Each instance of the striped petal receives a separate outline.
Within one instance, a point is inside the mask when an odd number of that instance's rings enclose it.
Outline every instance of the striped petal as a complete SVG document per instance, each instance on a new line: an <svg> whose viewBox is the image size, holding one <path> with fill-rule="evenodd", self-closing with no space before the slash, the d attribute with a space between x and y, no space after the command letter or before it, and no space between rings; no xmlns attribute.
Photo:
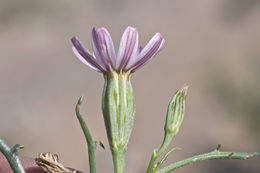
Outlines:
<svg viewBox="0 0 260 173"><path fill-rule="evenodd" d="M95 56L98 63L103 65L108 71L109 69L109 65L110 63L113 67L114 68L116 63L116 59L114 47L111 37L108 31L103 27L97 29L93 28L92 33L92 45L94 53Z"/></svg>
<svg viewBox="0 0 260 173"><path fill-rule="evenodd" d="M93 69L97 71L105 72L106 71L96 60L88 51L81 43L77 37L73 37L71 40L73 45L72 49L75 54L83 63L87 65Z"/></svg>
<svg viewBox="0 0 260 173"><path fill-rule="evenodd" d="M98 68L90 64L85 58L80 55L77 49L73 46L72 45L72 49L74 53L81 62L88 66L96 71L101 72Z"/></svg>
<svg viewBox="0 0 260 173"><path fill-rule="evenodd" d="M165 40L160 33L156 33L153 37L148 43L142 50L138 56L131 58L131 60L129 62L126 67L126 70L131 70L131 72L133 72L145 65L148 62L161 50L165 42Z"/></svg>
<svg viewBox="0 0 260 173"><path fill-rule="evenodd" d="M118 70L120 70L124 68L134 54L134 57L136 52L137 52L138 46L138 33L137 29L129 26L130 27L127 27L123 34L121 38L121 40L120 44L116 61L116 65L115 69Z"/></svg>

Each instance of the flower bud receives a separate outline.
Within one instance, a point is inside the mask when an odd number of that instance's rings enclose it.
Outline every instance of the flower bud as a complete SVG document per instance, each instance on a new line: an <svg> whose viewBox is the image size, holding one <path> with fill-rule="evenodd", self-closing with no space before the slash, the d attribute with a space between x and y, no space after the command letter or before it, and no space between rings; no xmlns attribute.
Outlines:
<svg viewBox="0 0 260 173"><path fill-rule="evenodd" d="M174 137L178 132L183 120L185 108L185 103L188 86L184 86L184 87L177 91L174 95L170 103L169 103L167 115L164 130L165 128L165 135L167 136Z"/></svg>
<svg viewBox="0 0 260 173"><path fill-rule="evenodd" d="M124 151L126 150L129 139L132 129L134 117L135 107L133 92L132 87L130 81L130 73L118 73L111 70L110 74L104 75L105 81L103 93L102 104L102 109L110 147L112 150L119 150Z"/></svg>

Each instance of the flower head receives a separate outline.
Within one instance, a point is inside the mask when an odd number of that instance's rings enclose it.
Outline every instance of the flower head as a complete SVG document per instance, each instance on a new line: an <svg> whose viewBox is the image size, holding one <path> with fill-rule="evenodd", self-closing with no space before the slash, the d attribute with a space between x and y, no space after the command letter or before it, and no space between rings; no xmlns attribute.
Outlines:
<svg viewBox="0 0 260 173"><path fill-rule="evenodd" d="M138 46L138 33L137 29L129 26L125 30L122 36L118 52L118 54L116 55L113 42L109 33L106 28L102 27L97 29L93 27L92 34L92 41L93 53L90 53L81 43L77 37L73 37L71 40L73 45L72 49L75 54L82 62L98 72L106 73L112 70L119 72L128 72L132 73L144 65L156 55L160 51L164 44L165 40L160 33L156 33L144 48Z"/></svg>

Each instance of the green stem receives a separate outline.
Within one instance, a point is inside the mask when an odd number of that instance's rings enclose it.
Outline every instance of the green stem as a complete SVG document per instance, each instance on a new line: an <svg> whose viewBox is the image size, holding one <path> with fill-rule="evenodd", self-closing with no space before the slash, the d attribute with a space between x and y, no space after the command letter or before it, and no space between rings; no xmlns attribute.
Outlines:
<svg viewBox="0 0 260 173"><path fill-rule="evenodd" d="M112 150L112 154L114 167L114 173L124 173L125 159L125 151L123 150Z"/></svg>
<svg viewBox="0 0 260 173"><path fill-rule="evenodd" d="M174 137L178 132L183 120L184 116L185 107L185 103L188 86L184 86L179 90L175 93L171 101L168 106L168 109L164 128L165 134L164 132L164 137L163 141L159 150L154 150L149 163L146 173L155 173L159 169L161 165L165 160L164 158L160 161L157 163L155 163L158 158L159 157L160 157L162 153L166 151L171 142ZM168 153L165 156L167 159ZM174 151L175 149L171 150ZM171 152L172 151L168 152L171 153Z"/></svg>
<svg viewBox="0 0 260 173"><path fill-rule="evenodd" d="M81 96L79 99L75 109L76 113L78 119L84 134L87 142L88 148L89 164L90 173L96 173L96 161L95 154L96 146L96 142L92 140L92 138L89 130L80 112L80 111L79 107L82 102L83 97Z"/></svg>
<svg viewBox="0 0 260 173"><path fill-rule="evenodd" d="M155 163L157 159L168 147L173 137L172 135L166 134L164 138L163 142L160 148L158 149L160 150L155 150L152 155L147 169L146 173L150 173L155 171L154 170Z"/></svg>
<svg viewBox="0 0 260 173"><path fill-rule="evenodd" d="M146 173L151 173L154 167L154 164L156 160L158 157L157 152L156 154L156 150L155 150L152 155L147 169Z"/></svg>
<svg viewBox="0 0 260 173"><path fill-rule="evenodd" d="M207 153L191 157L174 163L157 171L157 173L167 173L181 167L200 161L206 160L221 159L247 159L255 156L259 153L256 153L250 154L242 152L221 152L218 150L214 150L214 151Z"/></svg>
<svg viewBox="0 0 260 173"><path fill-rule="evenodd" d="M12 148L10 148L1 138L0 141L0 150L6 158L8 161L11 167L14 172L15 173L25 173L25 171L19 159L19 152L18 150L23 147L22 146L18 144L16 145Z"/></svg>

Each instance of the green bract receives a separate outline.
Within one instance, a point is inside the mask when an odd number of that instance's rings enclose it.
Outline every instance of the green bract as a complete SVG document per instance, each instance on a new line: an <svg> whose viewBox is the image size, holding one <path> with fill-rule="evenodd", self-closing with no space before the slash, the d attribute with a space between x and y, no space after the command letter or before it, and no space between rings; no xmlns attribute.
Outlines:
<svg viewBox="0 0 260 173"><path fill-rule="evenodd" d="M185 109L185 105L186 95L188 87L186 86L176 92L173 97L170 103L169 103L167 115L164 129L165 131L165 136L169 136L174 137L178 132L183 120L184 116Z"/></svg>
<svg viewBox="0 0 260 173"><path fill-rule="evenodd" d="M112 70L108 75L104 75L105 81L102 100L102 109L108 138L111 151L113 156L114 164L120 164L119 172L123 172L124 168L124 157L127 146L132 129L133 125L135 108L135 104L134 100L133 91L130 81L130 73L118 73Z"/></svg>

